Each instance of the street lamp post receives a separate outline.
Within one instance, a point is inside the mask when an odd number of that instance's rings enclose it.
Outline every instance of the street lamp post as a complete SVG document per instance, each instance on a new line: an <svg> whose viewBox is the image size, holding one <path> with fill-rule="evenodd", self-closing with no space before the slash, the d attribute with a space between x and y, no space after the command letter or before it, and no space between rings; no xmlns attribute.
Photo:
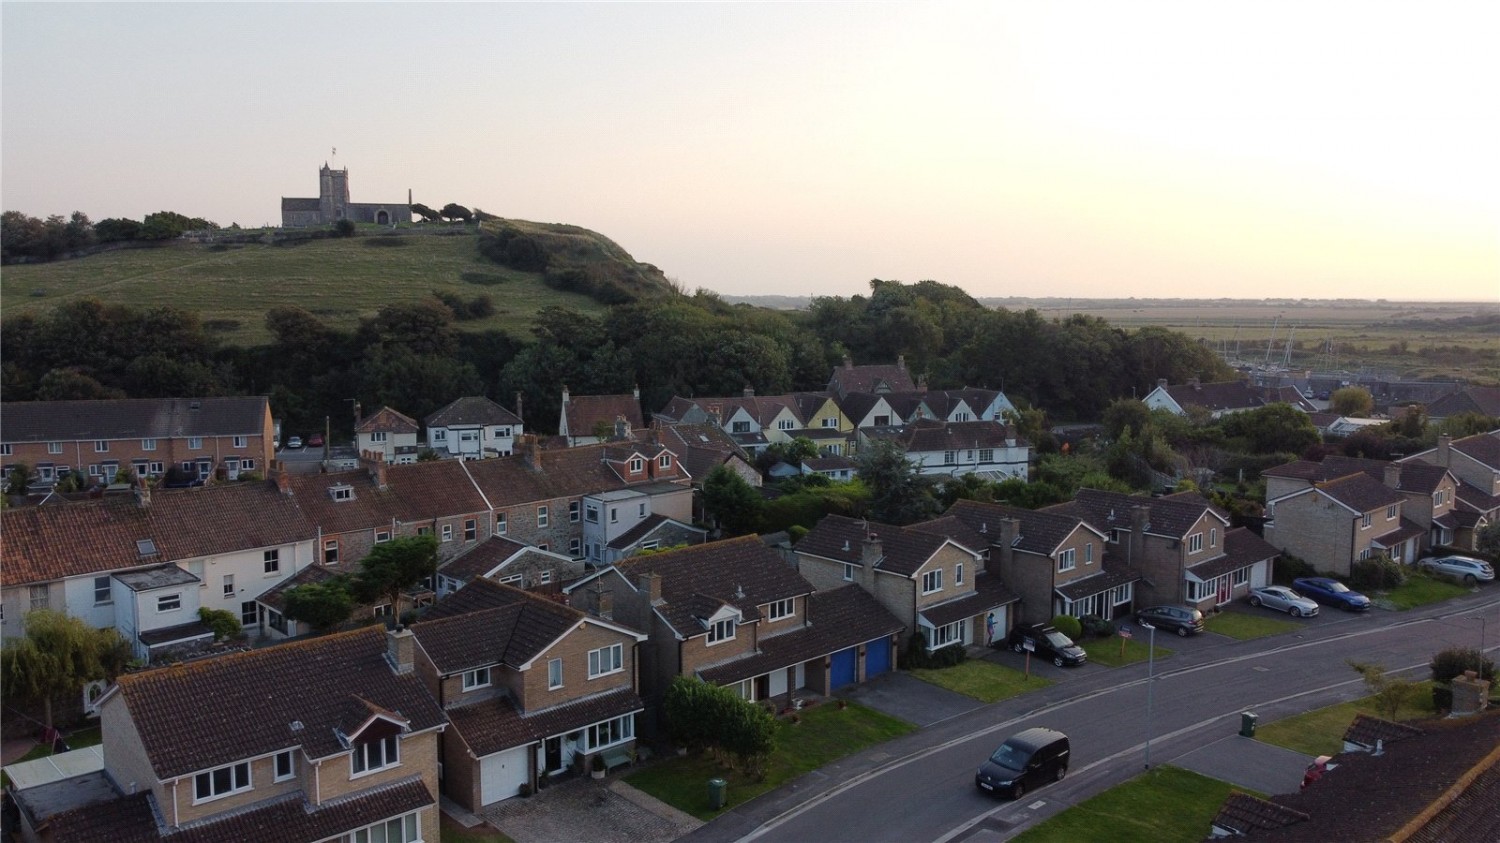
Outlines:
<svg viewBox="0 0 1500 843"><path fill-rule="evenodd" d="M1149 631L1148 642L1148 663L1147 726L1144 766L1146 770L1150 770L1150 752L1152 732L1152 718L1154 687L1154 636L1156 629L1154 625L1140 621L1140 625Z"/></svg>
<svg viewBox="0 0 1500 843"><path fill-rule="evenodd" d="M1467 616L1466 619L1477 620L1481 623L1480 646L1479 648L1482 659L1485 649L1486 637L1486 618L1482 616Z"/></svg>

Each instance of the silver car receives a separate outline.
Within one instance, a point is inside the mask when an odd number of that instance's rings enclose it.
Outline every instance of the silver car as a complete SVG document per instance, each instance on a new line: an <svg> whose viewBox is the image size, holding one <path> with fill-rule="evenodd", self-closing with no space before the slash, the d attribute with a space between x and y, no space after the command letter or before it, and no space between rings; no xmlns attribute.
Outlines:
<svg viewBox="0 0 1500 843"><path fill-rule="evenodd" d="M1319 608L1316 602L1300 595L1288 587L1274 585L1251 589L1248 601L1252 606L1263 606L1280 611L1284 611L1293 617L1312 617L1318 614Z"/></svg>
<svg viewBox="0 0 1500 843"><path fill-rule="evenodd" d="M1457 578L1471 585L1479 581L1487 582L1495 580L1494 568L1489 564L1481 560L1458 555L1436 557L1420 560L1417 566L1423 570Z"/></svg>

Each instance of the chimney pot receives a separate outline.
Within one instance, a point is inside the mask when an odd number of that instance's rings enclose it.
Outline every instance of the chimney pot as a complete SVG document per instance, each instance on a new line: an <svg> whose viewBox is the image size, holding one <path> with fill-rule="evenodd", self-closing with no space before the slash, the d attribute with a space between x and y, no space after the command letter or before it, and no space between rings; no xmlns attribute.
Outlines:
<svg viewBox="0 0 1500 843"><path fill-rule="evenodd" d="M403 626L398 625L386 633L388 649L387 656L395 672L399 675L411 673L414 669L414 634Z"/></svg>

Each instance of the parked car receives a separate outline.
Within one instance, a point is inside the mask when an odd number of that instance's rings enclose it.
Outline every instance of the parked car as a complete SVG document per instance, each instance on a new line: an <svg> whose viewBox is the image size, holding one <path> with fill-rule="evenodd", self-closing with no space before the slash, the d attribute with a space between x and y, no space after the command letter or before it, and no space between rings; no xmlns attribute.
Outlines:
<svg viewBox="0 0 1500 843"><path fill-rule="evenodd" d="M322 447L324 443L324 437L320 434L311 434L307 440L307 445L310 447Z"/></svg>
<svg viewBox="0 0 1500 843"><path fill-rule="evenodd" d="M1070 743L1068 737L1060 731L1038 727L1025 730L1007 739L979 768L975 777L976 787L986 792L1007 794L1014 799L1019 799L1030 789L1050 782L1061 781L1066 775L1070 758Z"/></svg>
<svg viewBox="0 0 1500 843"><path fill-rule="evenodd" d="M1420 569L1457 578L1471 585L1480 581L1487 582L1495 580L1495 572L1490 564L1481 560L1459 555L1427 558L1419 561L1417 565Z"/></svg>
<svg viewBox="0 0 1500 843"><path fill-rule="evenodd" d="M292 436L287 440L286 447L287 449L294 450L300 449L304 446L301 437L297 436Z"/></svg>
<svg viewBox="0 0 1500 843"><path fill-rule="evenodd" d="M1148 624L1162 630L1175 632L1178 636L1183 637L1204 631L1205 623L1203 613L1199 610L1191 607L1170 605L1163 605L1144 608L1136 612L1135 619L1138 624Z"/></svg>
<svg viewBox="0 0 1500 843"><path fill-rule="evenodd" d="M1042 657L1048 658L1057 666L1075 666L1084 664L1087 660L1087 653L1069 638L1052 626L1045 624L1023 624L1013 628L1010 637L1010 645L1014 652L1025 652L1029 643L1033 652Z"/></svg>
<svg viewBox="0 0 1500 843"><path fill-rule="evenodd" d="M1367 611L1371 606L1371 599L1360 593L1352 590L1342 583L1334 579L1325 577L1306 577L1294 579L1292 586L1296 592L1321 604L1337 607L1345 610L1358 612Z"/></svg>
<svg viewBox="0 0 1500 843"><path fill-rule="evenodd" d="M1280 611L1285 611L1293 617L1311 617L1318 614L1318 604L1312 600L1300 595L1288 587L1272 585L1251 590L1248 600L1251 606L1263 606Z"/></svg>

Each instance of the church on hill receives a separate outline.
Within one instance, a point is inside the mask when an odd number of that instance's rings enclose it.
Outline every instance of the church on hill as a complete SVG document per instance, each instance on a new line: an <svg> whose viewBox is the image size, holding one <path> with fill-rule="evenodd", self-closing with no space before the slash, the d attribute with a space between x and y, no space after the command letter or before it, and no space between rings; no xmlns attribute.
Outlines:
<svg viewBox="0 0 1500 843"><path fill-rule="evenodd" d="M320 170L320 195L316 198L281 198L282 227L303 227L329 225L343 219L359 222L387 225L399 222L411 222L411 202L410 191L407 203L351 203L347 168L335 171L326 162Z"/></svg>

